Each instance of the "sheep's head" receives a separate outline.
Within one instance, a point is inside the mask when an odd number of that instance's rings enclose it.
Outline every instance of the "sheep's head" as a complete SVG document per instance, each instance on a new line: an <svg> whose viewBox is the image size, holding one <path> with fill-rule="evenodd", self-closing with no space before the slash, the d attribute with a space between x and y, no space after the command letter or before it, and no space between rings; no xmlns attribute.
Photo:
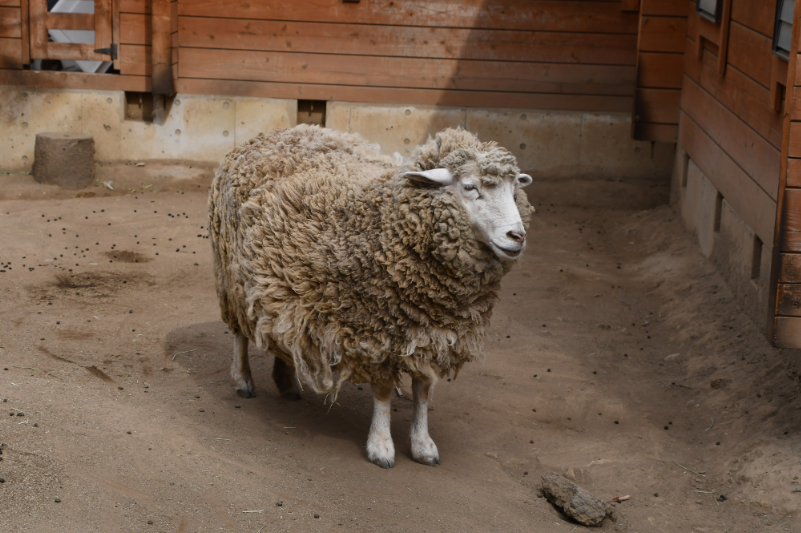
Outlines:
<svg viewBox="0 0 801 533"><path fill-rule="evenodd" d="M424 186L448 188L459 201L471 223L477 240L488 246L501 261L513 261L519 258L526 245L526 230L516 203L518 190L532 183L532 177L520 173L513 154L493 143L481 143L475 136L461 129L444 131L416 150L412 157L416 169L404 172L404 176L411 181Z"/></svg>

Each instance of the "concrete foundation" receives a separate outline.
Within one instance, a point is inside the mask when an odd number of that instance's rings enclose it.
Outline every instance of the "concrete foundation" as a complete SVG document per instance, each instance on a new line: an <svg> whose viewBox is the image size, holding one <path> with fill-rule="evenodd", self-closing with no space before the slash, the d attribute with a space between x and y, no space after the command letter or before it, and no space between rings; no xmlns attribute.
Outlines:
<svg viewBox="0 0 801 533"><path fill-rule="evenodd" d="M760 328L765 332L770 282L771 243L762 243L753 230L742 220L725 199L694 163L680 149L677 150L671 197L674 204L681 213L685 226L696 234L702 254L712 260L733 293L736 305L749 315Z"/></svg>
<svg viewBox="0 0 801 533"><path fill-rule="evenodd" d="M95 137L95 160L103 162L153 160L184 160L202 162L219 162L228 151L262 131L295 125L297 120L297 101L284 99L232 98L198 95L176 95L164 125L125 118L125 93L118 91L87 91L0 87L0 100L3 104L0 120L0 170L26 170L32 166L35 134L46 131L83 133ZM326 127L357 133L380 145L385 153L407 155L430 135L447 127L460 126L475 133L483 140L494 140L514 153L522 169L536 177L592 176L667 179L672 169L674 144L632 141L630 114L458 108L454 107L386 105L327 102Z"/></svg>

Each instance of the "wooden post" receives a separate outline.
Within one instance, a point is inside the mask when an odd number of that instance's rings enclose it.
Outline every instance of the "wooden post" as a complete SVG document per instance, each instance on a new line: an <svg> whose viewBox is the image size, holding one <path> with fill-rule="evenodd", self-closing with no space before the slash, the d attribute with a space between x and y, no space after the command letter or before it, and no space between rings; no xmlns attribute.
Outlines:
<svg viewBox="0 0 801 533"><path fill-rule="evenodd" d="M151 44L152 58L152 89L154 104L153 121L162 125L166 119L165 97L173 95L173 84L171 66L171 9L170 0L152 0L151 26L152 30L152 40Z"/></svg>

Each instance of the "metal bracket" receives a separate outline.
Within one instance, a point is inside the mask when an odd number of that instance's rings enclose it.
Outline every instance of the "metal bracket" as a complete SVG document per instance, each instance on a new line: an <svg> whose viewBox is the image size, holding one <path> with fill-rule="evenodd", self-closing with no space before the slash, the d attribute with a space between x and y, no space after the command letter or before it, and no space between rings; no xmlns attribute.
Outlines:
<svg viewBox="0 0 801 533"><path fill-rule="evenodd" d="M109 48L105 48L95 49L94 52L98 54L110 55L113 60L118 58L118 44L112 44Z"/></svg>

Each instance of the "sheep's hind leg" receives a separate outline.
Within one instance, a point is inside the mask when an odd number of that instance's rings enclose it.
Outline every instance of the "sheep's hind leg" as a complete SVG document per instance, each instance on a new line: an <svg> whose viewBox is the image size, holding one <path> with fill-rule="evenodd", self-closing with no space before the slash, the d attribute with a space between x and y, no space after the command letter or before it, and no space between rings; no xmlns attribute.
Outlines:
<svg viewBox="0 0 801 533"><path fill-rule="evenodd" d="M437 447L431 438L428 431L428 418L427 420L429 394L433 383L430 381L425 381L418 379L413 379L412 385L413 391L414 411L411 429L411 451L413 459L419 463L431 466L440 464L440 460Z"/></svg>
<svg viewBox="0 0 801 533"><path fill-rule="evenodd" d="M240 396L246 398L251 398L255 396L255 387L253 381L249 364L248 351L248 338L240 332L237 332L234 337L234 354L233 363L231 369L231 375L236 383L237 387L236 393Z"/></svg>
<svg viewBox="0 0 801 533"><path fill-rule="evenodd" d="M367 443L367 454L370 461L383 468L393 468L395 451L390 431L390 415L392 384L380 385L373 384L372 389L374 397L374 411Z"/></svg>
<svg viewBox="0 0 801 533"><path fill-rule="evenodd" d="M275 383L281 396L285 399L293 401L300 400L301 396L298 389L298 384L293 365L287 364L284 360L275 355L272 376Z"/></svg>

